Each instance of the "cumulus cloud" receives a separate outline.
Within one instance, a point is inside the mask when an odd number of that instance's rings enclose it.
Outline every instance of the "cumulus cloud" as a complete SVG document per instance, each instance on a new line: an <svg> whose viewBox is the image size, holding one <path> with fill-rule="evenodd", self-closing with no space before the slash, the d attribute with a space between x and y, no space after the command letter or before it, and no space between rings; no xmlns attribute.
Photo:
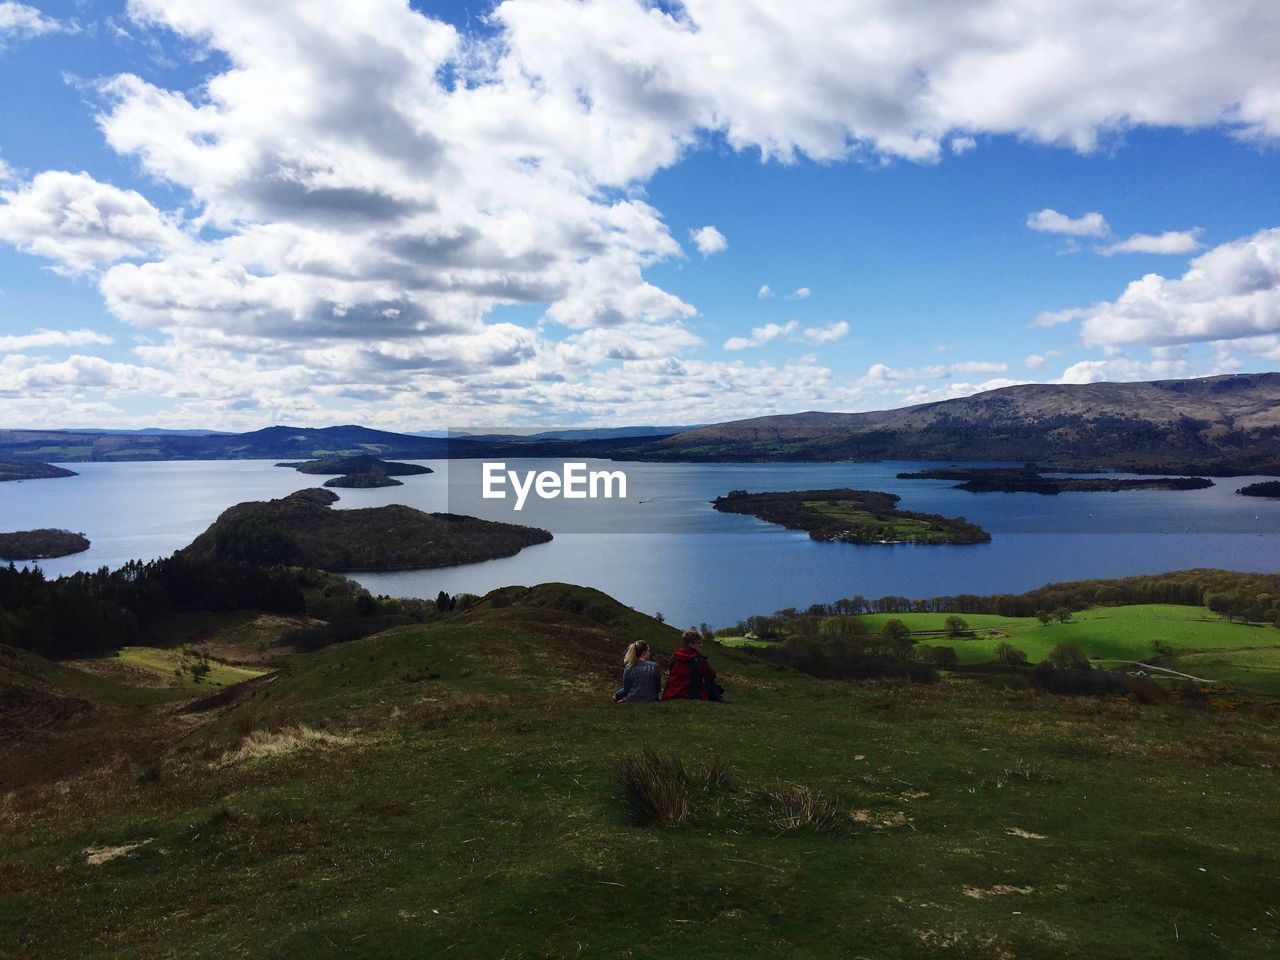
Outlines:
<svg viewBox="0 0 1280 960"><path fill-rule="evenodd" d="M0 50L9 39L22 39L70 29L69 25L62 23L55 19L47 17L36 8L19 2L0 2Z"/></svg>
<svg viewBox="0 0 1280 960"><path fill-rule="evenodd" d="M1075 319L1082 321L1082 341L1088 346L1119 346L1136 342L1156 345L1251 338L1280 332L1280 228L1271 228L1212 249L1193 259L1182 277L1173 280L1153 273L1131 283L1115 301L1047 315L1056 322Z"/></svg>
<svg viewBox="0 0 1280 960"><path fill-rule="evenodd" d="M1050 208L1046 208L1028 215L1026 222L1027 227L1035 231L1074 237L1104 237L1110 235L1110 228L1102 214L1097 212L1088 212L1074 219Z"/></svg>
<svg viewBox="0 0 1280 960"><path fill-rule="evenodd" d="M103 345L112 343L112 338L101 333L85 328L74 330L59 330L39 329L27 334L0 336L0 350L9 351L21 351L35 349L57 347L73 347L94 344Z"/></svg>
<svg viewBox="0 0 1280 960"><path fill-rule="evenodd" d="M1184 357L1157 358L1146 362L1125 357L1080 361L1070 366L1053 382L1067 384L1081 384L1105 381L1116 382L1131 382L1144 380L1185 378L1192 375L1192 368Z"/></svg>
<svg viewBox="0 0 1280 960"><path fill-rule="evenodd" d="M722 252L728 248L727 238L712 224L690 231L690 236L699 252L706 258L716 253Z"/></svg>
<svg viewBox="0 0 1280 960"><path fill-rule="evenodd" d="M787 295L787 299L806 299L811 296L812 292L809 287L799 287L791 293Z"/></svg>
<svg viewBox="0 0 1280 960"><path fill-rule="evenodd" d="M775 296L774 292L768 284L762 284L757 292L757 299L767 299Z"/></svg>
<svg viewBox="0 0 1280 960"><path fill-rule="evenodd" d="M17 189L0 191L0 238L23 251L53 260L65 272L80 273L123 259L179 249L186 239L173 218L164 215L139 193L100 183L85 173L46 171Z"/></svg>
<svg viewBox="0 0 1280 960"><path fill-rule="evenodd" d="M112 314L157 336L144 359L174 375L147 380L161 389L199 393L199 409L219 410L251 393L257 416L323 416L324 404L341 397L367 417L427 417L436 406L482 404L496 414L537 403L587 410L594 402L697 403L702 384L765 382L779 371L696 365L681 355L698 344L685 327L696 308L646 278L649 267L683 255L659 211L642 200L644 182L710 136L773 160L866 158L931 162L970 149L977 138L1004 134L1085 151L1127 126L1224 126L1241 136L1280 137L1280 67L1269 39L1280 25L1280 8L1195 1L1178 5L1044 4L1038 0L980 0L943 19L873 0L793 0L784 18L765 0L695 0L663 5L635 0L506 0L494 7L485 30L471 36L398 0L269 4L238 0L132 0L128 30L141 38L172 32L204 78L195 84L122 74L101 81L98 123L109 147L163 186L168 210L138 194L76 173L48 171L0 195L0 238L69 272L93 275ZM28 34L34 7L0 3ZM536 329L527 309L510 323L512 305L543 312ZM773 404L764 386L743 404ZM820 389L831 380L802 365ZM1150 35L1163 42L1134 45L1131 37ZM807 339L798 327L780 336Z"/></svg>
<svg viewBox="0 0 1280 960"><path fill-rule="evenodd" d="M826 326L809 328L800 331L800 337L811 344L824 344L836 342L846 336L850 328L848 322L839 321Z"/></svg>
<svg viewBox="0 0 1280 960"><path fill-rule="evenodd" d="M1036 370L1040 369L1046 364L1048 360L1054 357L1059 356L1061 352L1057 350L1048 350L1043 353L1037 354L1029 354L1023 358L1024 365L1029 369Z"/></svg>
<svg viewBox="0 0 1280 960"><path fill-rule="evenodd" d="M725 350L736 351L759 347L782 338L817 345L833 343L843 338L849 331L849 323L842 321L836 322L826 326L802 328L797 321L790 321L784 324L770 323L753 328L748 337L734 336L725 341L723 345Z"/></svg>
<svg viewBox="0 0 1280 960"><path fill-rule="evenodd" d="M1134 234L1127 239L1100 247L1098 251L1101 255L1108 256L1119 253L1174 254L1183 254L1197 251L1203 247L1198 237L1203 232L1202 228L1197 227L1190 230L1180 231L1167 231L1157 235L1141 234Z"/></svg>
<svg viewBox="0 0 1280 960"><path fill-rule="evenodd" d="M758 347L796 331L799 325L795 320L784 324L769 323L752 329L751 334L746 337L730 337L723 345L725 350L736 351Z"/></svg>

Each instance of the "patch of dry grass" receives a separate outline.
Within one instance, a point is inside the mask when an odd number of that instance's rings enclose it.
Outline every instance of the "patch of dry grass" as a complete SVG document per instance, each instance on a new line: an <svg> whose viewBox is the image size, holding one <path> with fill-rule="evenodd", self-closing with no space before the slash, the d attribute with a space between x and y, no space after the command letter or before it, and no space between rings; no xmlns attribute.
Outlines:
<svg viewBox="0 0 1280 960"><path fill-rule="evenodd" d="M304 750L321 750L355 745L360 742L356 737L336 734L300 724L296 724L273 730L254 730L245 735L236 749L227 752L220 758L219 765L230 765L278 757Z"/></svg>

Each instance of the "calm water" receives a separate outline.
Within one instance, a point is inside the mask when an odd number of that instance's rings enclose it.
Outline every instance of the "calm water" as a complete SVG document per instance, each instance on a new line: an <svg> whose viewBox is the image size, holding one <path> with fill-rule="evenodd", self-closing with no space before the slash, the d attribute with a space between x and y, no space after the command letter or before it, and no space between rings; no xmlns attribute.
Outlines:
<svg viewBox="0 0 1280 960"><path fill-rule="evenodd" d="M499 585L562 581L594 586L647 613L662 612L670 622L724 625L746 615L850 596L1017 592L1058 580L1118 576L1204 566L1253 571L1280 571L1280 503L1237 496L1234 490L1259 478L1226 478L1204 491L977 495L951 489L947 481L899 481L893 475L914 464L654 464L597 462L592 468L626 470L629 500L611 505L607 523L582 523L581 504L531 499L516 520L553 530L556 540L502 560L449 569L355 576L373 592L433 598L438 591L482 593ZM94 544L86 553L41 563L49 576L166 555L190 542L225 508L239 501L277 497L318 482L265 461L70 464L80 477L0 484L0 530L60 527L83 532ZM715 513L707 501L731 489L782 490L838 486L900 493L903 508L966 517L992 532L992 544L968 547L815 543L806 536L746 517ZM428 510L459 509L455 467L454 502L449 503L446 462L423 461L439 471L394 488L340 491L340 509L400 502ZM508 505L475 499L464 511L495 519L513 519ZM522 469L553 464L524 460L510 465Z"/></svg>

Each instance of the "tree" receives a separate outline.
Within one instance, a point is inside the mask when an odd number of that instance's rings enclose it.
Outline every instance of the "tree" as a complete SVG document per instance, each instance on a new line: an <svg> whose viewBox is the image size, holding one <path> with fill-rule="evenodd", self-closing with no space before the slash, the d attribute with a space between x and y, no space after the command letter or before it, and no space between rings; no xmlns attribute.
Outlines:
<svg viewBox="0 0 1280 960"><path fill-rule="evenodd" d="M665 618L662 612L658 611L655 615L654 618L658 623L663 624L665 623Z"/></svg>
<svg viewBox="0 0 1280 960"><path fill-rule="evenodd" d="M1002 642L997 645L995 652L997 661L1005 666L1015 668L1025 665L1028 659L1027 654L1022 650L1007 642Z"/></svg>
<svg viewBox="0 0 1280 960"><path fill-rule="evenodd" d="M1045 610L1041 609L1035 612L1035 617L1039 620L1042 625L1049 625L1053 619L1053 614Z"/></svg>
<svg viewBox="0 0 1280 960"><path fill-rule="evenodd" d="M1076 645L1067 643L1060 643L1050 652L1047 661L1053 668L1061 670L1084 669L1091 668L1088 660L1083 653Z"/></svg>
<svg viewBox="0 0 1280 960"><path fill-rule="evenodd" d="M449 612L453 607L453 601L449 594L441 589L436 599L436 609L440 612Z"/></svg>
<svg viewBox="0 0 1280 960"><path fill-rule="evenodd" d="M908 654L912 645L911 630L904 622L895 618L886 621L881 630L881 636L885 643L896 655L903 656Z"/></svg>
<svg viewBox="0 0 1280 960"><path fill-rule="evenodd" d="M1066 623L1072 620L1072 612L1070 608L1064 606L1054 610L1054 616L1058 621L1060 623Z"/></svg>
<svg viewBox="0 0 1280 960"><path fill-rule="evenodd" d="M947 617L945 621L945 625L948 632L952 637L958 637L968 629L968 624L964 619L958 616L953 615Z"/></svg>
<svg viewBox="0 0 1280 960"><path fill-rule="evenodd" d="M926 646L920 652L922 661L937 669L954 669L957 663L957 656L954 647Z"/></svg>

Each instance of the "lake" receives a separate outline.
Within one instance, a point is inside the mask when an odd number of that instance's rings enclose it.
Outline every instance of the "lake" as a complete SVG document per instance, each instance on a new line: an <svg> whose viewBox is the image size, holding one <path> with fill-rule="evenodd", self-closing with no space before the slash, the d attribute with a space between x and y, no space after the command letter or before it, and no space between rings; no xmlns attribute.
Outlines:
<svg viewBox="0 0 1280 960"><path fill-rule="evenodd" d="M1237 496L1236 489L1259 478L1221 478L1208 490L1058 494L973 494L953 489L950 481L899 481L894 474L937 464L901 463L691 464L588 462L592 470L626 470L629 499L604 505L530 498L521 514L510 513L510 503L462 496L460 490L478 490L479 463L453 461L452 483L447 461L419 461L439 472L405 479L404 487L340 491L339 509L400 503L432 511L447 510L541 526L556 534L554 541L527 549L514 557L457 568L353 576L375 593L433 598L440 590L481 594L500 585L562 581L594 586L644 612L661 612L670 623L728 625L747 615L859 594L922 597L959 593L1019 592L1055 581L1160 572L1200 566L1252 571L1280 571L1280 502ZM263 461L187 461L183 462L66 464L77 478L0 483L0 531L57 526L84 533L93 543L86 553L40 563L49 576L167 555L192 541L222 510L240 501L272 498L324 482ZM991 544L967 546L825 544L753 518L715 512L707 501L732 489L785 490L844 486L897 493L903 509L966 517L992 532ZM559 461L512 461L520 470L559 467Z"/></svg>

